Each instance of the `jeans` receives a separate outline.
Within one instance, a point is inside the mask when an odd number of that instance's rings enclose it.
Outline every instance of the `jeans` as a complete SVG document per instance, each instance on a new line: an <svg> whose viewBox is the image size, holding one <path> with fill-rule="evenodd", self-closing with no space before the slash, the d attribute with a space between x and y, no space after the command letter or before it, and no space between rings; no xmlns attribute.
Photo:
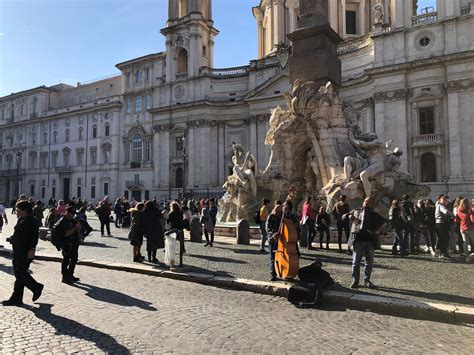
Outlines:
<svg viewBox="0 0 474 355"><path fill-rule="evenodd" d="M315 229L315 221L309 218L308 217L306 222L307 232L307 246L308 248L312 246L312 243L314 240L316 232Z"/></svg>
<svg viewBox="0 0 474 355"><path fill-rule="evenodd" d="M275 258L275 252L277 249L278 248L276 240L272 241L269 240L269 248L270 266L271 277L276 277L276 272L274 264Z"/></svg>
<svg viewBox="0 0 474 355"><path fill-rule="evenodd" d="M342 250L342 232L344 231L346 238L346 243L348 243L350 234L349 224L345 222L341 221L337 221L338 239L339 249Z"/></svg>
<svg viewBox="0 0 474 355"><path fill-rule="evenodd" d="M63 259L62 263L61 268L62 275L64 279L70 279L74 274L75 267L77 263L78 259L78 252L79 244L75 243L69 243L63 245L62 250Z"/></svg>
<svg viewBox="0 0 474 355"><path fill-rule="evenodd" d="M122 225L122 223L123 215L120 213L116 213L115 223L115 227L118 228Z"/></svg>
<svg viewBox="0 0 474 355"><path fill-rule="evenodd" d="M448 254L449 236L449 225L446 223L436 223L437 233L437 238L436 249L439 250L440 254Z"/></svg>
<svg viewBox="0 0 474 355"><path fill-rule="evenodd" d="M355 241L353 247L352 273L352 278L355 282L359 283L360 273L360 264L363 256L365 256L365 260L364 281L369 281L373 267L374 253L374 247L372 242L368 241Z"/></svg>
<svg viewBox="0 0 474 355"><path fill-rule="evenodd" d="M327 228L321 229L323 228L319 229L318 230L320 234L320 248L323 248L323 239L325 233L326 235L326 247L329 248L330 235L330 231L329 228Z"/></svg>
<svg viewBox="0 0 474 355"><path fill-rule="evenodd" d="M101 226L100 225L101 235L104 235L104 225L107 232L107 233L110 237L110 217L108 216L100 216L99 218Z"/></svg>
<svg viewBox="0 0 474 355"><path fill-rule="evenodd" d="M463 242L463 249L466 256L469 256L469 250L468 248L470 244L472 245L473 240L474 242L473 233L471 230L467 230L465 231L461 231L462 238ZM471 253L474 253L474 250L471 249Z"/></svg>
<svg viewBox="0 0 474 355"><path fill-rule="evenodd" d="M267 236L266 225L265 227L266 222L265 221L261 221L259 225L260 226L261 236L260 249L263 250L264 250L266 241L267 241Z"/></svg>
<svg viewBox="0 0 474 355"><path fill-rule="evenodd" d="M396 229L394 230L395 236L392 246L392 252L393 254L397 253L397 246L399 246L400 250L400 254L405 255L406 255L406 250L405 235L403 230L401 229Z"/></svg>

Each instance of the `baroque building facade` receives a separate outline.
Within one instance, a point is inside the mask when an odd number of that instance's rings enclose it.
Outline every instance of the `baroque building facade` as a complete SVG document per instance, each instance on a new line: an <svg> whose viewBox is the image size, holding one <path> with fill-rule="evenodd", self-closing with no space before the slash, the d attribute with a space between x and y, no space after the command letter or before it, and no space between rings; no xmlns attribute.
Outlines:
<svg viewBox="0 0 474 355"><path fill-rule="evenodd" d="M299 11L299 0L261 0L252 10L257 26L258 58L243 67L214 69L214 39L218 34L212 18L212 0L169 0L167 25L161 30L166 42L166 51L133 59L116 65L121 75L89 83L35 88L0 98L0 200L10 200L18 193L27 193L43 200L79 196L95 201L104 195L133 197L137 199L177 197L180 193L205 195L219 192L231 168L232 142L241 143L256 157L259 169L264 170L270 152L264 144L271 109L286 105L282 94L290 88L285 53L280 44L292 45L286 36L296 28ZM330 25L344 40L337 50L342 64L341 96L351 104L348 112L364 131L375 132L382 139L392 139L403 151L403 168L431 187L433 193L470 194L474 193L474 164L470 158L472 150L474 99L474 0L438 1L433 8L419 9L416 0L329 0Z"/></svg>

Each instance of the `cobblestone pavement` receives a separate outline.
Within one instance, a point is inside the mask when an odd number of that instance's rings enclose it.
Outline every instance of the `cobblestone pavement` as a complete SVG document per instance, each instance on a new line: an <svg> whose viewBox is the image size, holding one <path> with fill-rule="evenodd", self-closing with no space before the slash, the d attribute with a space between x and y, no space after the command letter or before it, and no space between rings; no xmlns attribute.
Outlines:
<svg viewBox="0 0 474 355"><path fill-rule="evenodd" d="M380 315L373 313L331 308L321 309L298 309L286 302L285 298L215 288L192 283L156 277L78 266L77 273L82 281L73 287L60 283L57 263L38 261L31 266L35 278L46 285L42 297L33 305L30 300L31 293L25 292L25 307L2 307L2 316L0 321L1 349L3 353L75 352L88 353L104 352L115 353L258 353L262 354L283 353L398 353L403 352L468 354L474 346L474 330L470 327L458 324L440 323ZM9 297L14 279L11 273L10 260L0 256L0 298Z"/></svg>
<svg viewBox="0 0 474 355"><path fill-rule="evenodd" d="M371 280L380 287L376 290L360 289L361 292L401 298L442 303L461 304L474 306L474 264L467 264L457 255L452 262L444 262L427 255L418 255L405 258L393 257L389 251L376 251L375 266ZM184 257L184 263L197 272L209 273L219 276L236 277L269 281L269 256L258 252L258 240L251 240L252 246L236 245L234 238L217 237L213 248L209 248L197 243L186 242L187 252ZM80 258L99 261L111 261L132 264L131 247L127 238L128 229L117 229L111 224L113 237L101 237L98 231L92 232L80 249ZM351 257L346 254L338 254L336 245L331 245L332 250L302 251L301 266L307 265L318 258L322 261L325 269L329 271L335 280L341 284L335 288L349 287L351 280ZM38 254L60 255L49 242L39 241ZM13 215L9 214L10 222L4 230L4 237L0 238L0 244L5 244L5 237L11 234L15 220ZM89 214L89 221L96 230L100 227L95 214ZM165 258L160 250L158 257L161 261Z"/></svg>

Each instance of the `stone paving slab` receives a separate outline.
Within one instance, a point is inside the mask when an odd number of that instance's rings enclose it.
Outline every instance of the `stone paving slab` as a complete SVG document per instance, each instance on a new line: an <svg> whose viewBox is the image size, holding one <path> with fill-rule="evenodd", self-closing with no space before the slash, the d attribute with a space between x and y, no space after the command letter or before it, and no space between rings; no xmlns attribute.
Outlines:
<svg viewBox="0 0 474 355"><path fill-rule="evenodd" d="M35 304L30 301L31 293L25 292L25 307L1 307L0 330L0 351L5 354L16 353L153 354L336 354L414 353L419 354L471 354L474 346L474 332L473 327L447 321L420 320L415 317L395 317L328 304L321 309L298 309L281 297L207 286L159 277L102 269L98 272L92 272L90 267L78 266L77 274L82 280L72 287L61 283L58 265L52 262L35 261L31 268L35 278L46 285L42 296ZM10 261L0 256L0 299L9 297L14 281Z"/></svg>
<svg viewBox="0 0 474 355"><path fill-rule="evenodd" d="M372 281L380 287L376 290L361 288L357 293L393 297L424 302L442 303L474 307L474 264L466 264L461 257L455 255L453 262L443 262L426 255L417 255L406 258L393 257L388 250L376 251ZM210 248L198 243L191 243L187 235L186 247L187 252L184 256L184 264L190 268L186 271L219 277L263 281L269 281L269 255L258 252L258 240L251 240L251 245L235 245L235 238L216 236L214 247ZM117 229L112 226L113 237L101 237L99 231L94 231L80 248L79 255L84 262L95 261L102 263L116 263L137 266L132 260L131 249L127 236L129 229ZM318 259L323 262L323 266L340 285L336 290L353 292L347 288L351 281L351 260L349 255L337 253L337 245L331 245L331 250L319 249L312 251L303 250L299 265L304 266ZM37 249L38 255L61 256L49 242L40 241ZM3 235L0 239L0 244L5 244L5 237L11 233L16 218L10 214L10 224L4 228ZM99 226L97 219L93 214L89 214L90 223L96 230ZM158 257L162 261L165 255L159 250Z"/></svg>

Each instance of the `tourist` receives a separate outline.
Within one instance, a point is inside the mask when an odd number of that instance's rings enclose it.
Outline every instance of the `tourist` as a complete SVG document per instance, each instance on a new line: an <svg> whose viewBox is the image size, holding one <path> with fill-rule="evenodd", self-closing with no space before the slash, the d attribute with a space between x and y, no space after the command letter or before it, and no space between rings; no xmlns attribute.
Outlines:
<svg viewBox="0 0 474 355"><path fill-rule="evenodd" d="M18 199L15 196L15 198L11 200L10 205L11 209L12 207L12 212L10 213L15 214L16 210L16 204Z"/></svg>
<svg viewBox="0 0 474 355"><path fill-rule="evenodd" d="M373 210L373 206L374 202L372 198L368 197L365 199L361 210L354 210L348 213L347 217L353 224L352 234L351 236L354 240L353 245L352 278L351 288L359 288L360 270L360 264L363 256L365 258L364 281L364 285L369 288L373 288L377 287L370 280L373 267L374 254L375 248L378 243L377 238L377 232L385 222L384 218Z"/></svg>
<svg viewBox="0 0 474 355"><path fill-rule="evenodd" d="M391 207L389 211L389 222L394 232L394 238L392 246L392 255L399 255L397 250L398 246L400 250L400 254L402 257L406 256L405 231L404 233L405 227L405 221L402 217L402 213L399 202L396 198L392 202Z"/></svg>
<svg viewBox="0 0 474 355"><path fill-rule="evenodd" d="M190 230L190 226L192 215L192 214L189 208L185 205L182 207L183 217L183 228L187 230Z"/></svg>
<svg viewBox="0 0 474 355"><path fill-rule="evenodd" d="M431 246L431 255L434 256L436 255L436 242L437 236L436 227L435 210L435 206L434 202L430 199L426 199L424 205L424 210L425 214L427 217L427 228L429 233Z"/></svg>
<svg viewBox="0 0 474 355"><path fill-rule="evenodd" d="M74 276L75 267L78 260L78 251L80 242L80 238L79 234L81 229L81 225L78 221L74 219L75 213L75 207L70 206L66 209L66 213L64 216L54 227L58 231L54 231L51 233L57 233L61 238L61 247L63 259L61 269L63 283L71 284L80 280Z"/></svg>
<svg viewBox="0 0 474 355"><path fill-rule="evenodd" d="M440 195L436 204L435 211L436 224L437 234L437 239L436 248L439 253L439 258L442 259L450 258L450 255L448 254L449 238L449 227L452 220L454 216L452 212L448 208L448 204L449 202L447 196Z"/></svg>
<svg viewBox="0 0 474 355"><path fill-rule="evenodd" d="M52 229L55 224L61 217L57 212L57 210L55 207L51 207L47 216L46 217L45 222L45 226L49 228L50 229Z"/></svg>
<svg viewBox="0 0 474 355"><path fill-rule="evenodd" d="M170 230L177 230L178 232L178 236L183 239L183 244L181 245L180 243L180 249L183 254L185 251L184 242L183 227L184 229L183 213L180 204L177 202L172 202L170 205L170 212L168 216L168 222L170 225Z"/></svg>
<svg viewBox="0 0 474 355"><path fill-rule="evenodd" d="M427 249L426 252L430 254L432 253L432 247L430 234L428 228L428 216L425 210L425 201L419 199L415 207L415 213L416 235L416 247L420 252L420 235L424 237L425 243Z"/></svg>
<svg viewBox="0 0 474 355"><path fill-rule="evenodd" d="M343 220L342 216L349 212L349 206L345 199L347 199L346 195L342 195L339 200L336 204L333 210L333 215L336 220L336 224L338 233L338 237L339 251L341 254L343 252L342 247L342 232L344 231L346 238L346 243L348 243L350 235L349 220ZM351 253L349 246L348 248L348 252Z"/></svg>
<svg viewBox="0 0 474 355"><path fill-rule="evenodd" d="M469 245L474 242L473 238L474 224L474 212L471 207L468 199L464 198L458 206L457 209L457 215L456 213L457 224L459 224L463 242L463 248L466 262L470 262L470 258L474 256L474 252L471 248L471 253L469 253Z"/></svg>
<svg viewBox="0 0 474 355"><path fill-rule="evenodd" d="M267 199L263 199L262 202L261 206L258 213L259 213L259 225L261 233L260 252L265 253L266 253L265 246L267 240L266 221L268 217L269 213L267 206L269 204L270 200Z"/></svg>
<svg viewBox="0 0 474 355"><path fill-rule="evenodd" d="M269 248L270 265L271 281L277 281L277 276L274 264L275 258L275 253L277 249L278 235L282 218L283 210L282 202L280 200L276 200L274 208L268 217L266 223L266 229L268 238Z"/></svg>
<svg viewBox="0 0 474 355"><path fill-rule="evenodd" d="M123 214L122 219L122 223L121 227L123 228L130 227L131 223L131 216L129 210L132 208L127 198L124 198L122 201L122 210Z"/></svg>
<svg viewBox="0 0 474 355"><path fill-rule="evenodd" d="M301 224L306 226L307 230L306 236L307 240L307 249L310 250L315 249L311 246L315 236L315 232L316 215L315 211L312 206L311 201L311 196L308 196L303 206L301 220Z"/></svg>
<svg viewBox="0 0 474 355"><path fill-rule="evenodd" d="M131 217L131 226L130 231L128 237L130 239L130 243L133 247L133 261L141 263L145 258L141 254L141 247L143 243L144 227L144 218L143 216L144 204L140 202L135 208L131 207L128 211Z"/></svg>
<svg viewBox="0 0 474 355"><path fill-rule="evenodd" d="M402 198L403 200L401 204L402 211L402 215L405 222L405 239L404 248L407 248L411 252L415 252L415 235L416 231L415 220L415 213L413 204L410 199L409 195L404 195ZM405 250L400 253L403 255L405 254Z"/></svg>
<svg viewBox="0 0 474 355"><path fill-rule="evenodd" d="M42 221L44 217L43 211L44 211L42 204L42 203L39 199L35 204L33 208L33 214L36 219L37 219L39 226L43 226Z"/></svg>
<svg viewBox="0 0 474 355"><path fill-rule="evenodd" d="M101 236L103 237L105 236L104 231L104 226L105 228L109 237L111 236L110 227L111 203L110 205L109 199L108 197L104 197L98 204L96 209L95 210L95 211L98 216L101 226L100 224Z"/></svg>
<svg viewBox="0 0 474 355"><path fill-rule="evenodd" d="M60 200L58 201L57 212L60 216L64 216L66 212L66 206L63 200Z"/></svg>
<svg viewBox="0 0 474 355"><path fill-rule="evenodd" d="M316 217L316 228L320 235L320 247L322 250L323 246L323 237L325 233L326 235L326 249L329 250L330 232L330 226L331 220L329 215L326 211L326 207L325 206L321 206L318 213Z"/></svg>
<svg viewBox="0 0 474 355"><path fill-rule="evenodd" d="M164 249L164 233L160 221L160 212L158 208L156 208L152 201L147 201L145 204L145 208L143 214L144 235L147 240L147 244L148 262L159 263L156 255L157 253L157 249Z"/></svg>
<svg viewBox="0 0 474 355"><path fill-rule="evenodd" d="M460 222L456 217L450 225L450 242L449 244L452 252L456 254L456 244L458 246L460 253L464 253L464 249L463 238L460 229ZM464 196L458 196L455 200L453 206L452 212L455 217L457 216L457 210L464 199Z"/></svg>
<svg viewBox="0 0 474 355"><path fill-rule="evenodd" d="M217 217L218 209L216 205L214 197L209 200L209 207L210 205L209 212L213 226L214 230L217 222Z"/></svg>
<svg viewBox="0 0 474 355"><path fill-rule="evenodd" d="M115 226L116 228L120 228L122 224L123 212L123 207L122 200L121 198L117 198L115 204L114 203L115 222Z"/></svg>
<svg viewBox="0 0 474 355"><path fill-rule="evenodd" d="M26 201L21 201L16 204L16 211L18 219L15 227L13 236L10 239L13 251L13 259L12 259L15 281L13 293L9 299L1 302L5 306L19 306L23 304L24 287L26 287L33 292L33 303L41 296L44 286L35 280L28 271L31 263L35 255L35 249L38 241L39 231L38 223L32 213L32 205Z"/></svg>
<svg viewBox="0 0 474 355"><path fill-rule="evenodd" d="M200 223L203 225L206 242L203 246L208 246L212 247L213 246L214 238L214 225L211 218L210 211L210 205L209 201L206 201L203 208L202 207L201 214ZM209 237L210 234L210 239Z"/></svg>
<svg viewBox="0 0 474 355"><path fill-rule="evenodd" d="M80 238L82 243L86 237L93 231L93 229L89 224L87 221L86 208L87 207L84 206L80 207L76 214L76 220L80 223L81 227L81 229L79 233L81 238Z"/></svg>
<svg viewBox="0 0 474 355"><path fill-rule="evenodd" d="M7 217L6 210L3 204L0 201L0 233L2 233L3 224L7 225L8 223L8 219Z"/></svg>

